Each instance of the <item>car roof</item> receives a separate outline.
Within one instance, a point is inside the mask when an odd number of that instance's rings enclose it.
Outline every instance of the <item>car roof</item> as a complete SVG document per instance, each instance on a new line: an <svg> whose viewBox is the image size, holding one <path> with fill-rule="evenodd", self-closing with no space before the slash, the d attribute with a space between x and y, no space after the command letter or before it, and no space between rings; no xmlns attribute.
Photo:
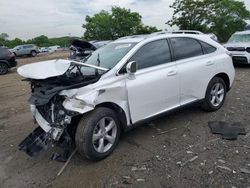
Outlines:
<svg viewBox="0 0 250 188"><path fill-rule="evenodd" d="M161 32L157 32L155 33L154 33L146 35L136 35L123 37L116 40L112 43L139 43L145 40L150 39L155 40L163 38L180 37L189 37L194 38L205 39L209 38L209 36L205 34L198 34L200 35L195 34L179 33L175 33Z"/></svg>

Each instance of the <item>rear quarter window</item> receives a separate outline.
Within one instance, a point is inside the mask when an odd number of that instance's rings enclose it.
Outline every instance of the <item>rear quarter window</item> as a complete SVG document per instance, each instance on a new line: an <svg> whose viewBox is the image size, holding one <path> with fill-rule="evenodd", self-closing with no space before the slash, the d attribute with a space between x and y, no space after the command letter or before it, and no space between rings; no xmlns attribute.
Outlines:
<svg viewBox="0 0 250 188"><path fill-rule="evenodd" d="M214 52L218 49L216 48L215 47L211 45L206 43L207 42L200 41L201 44L203 48L205 54L209 54Z"/></svg>

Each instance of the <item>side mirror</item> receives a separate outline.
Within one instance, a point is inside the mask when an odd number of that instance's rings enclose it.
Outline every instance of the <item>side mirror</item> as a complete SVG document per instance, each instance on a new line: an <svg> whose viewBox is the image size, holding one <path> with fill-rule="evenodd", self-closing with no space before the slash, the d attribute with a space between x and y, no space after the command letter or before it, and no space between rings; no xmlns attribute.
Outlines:
<svg viewBox="0 0 250 188"><path fill-rule="evenodd" d="M132 61L128 63L126 67L126 69L127 73L132 74L134 74L137 70L137 65L136 61Z"/></svg>

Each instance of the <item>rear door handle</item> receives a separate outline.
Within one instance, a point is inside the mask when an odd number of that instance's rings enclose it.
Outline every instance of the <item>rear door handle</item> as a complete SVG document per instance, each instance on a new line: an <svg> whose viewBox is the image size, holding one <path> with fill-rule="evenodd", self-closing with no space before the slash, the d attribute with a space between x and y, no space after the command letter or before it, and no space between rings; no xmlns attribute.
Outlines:
<svg viewBox="0 0 250 188"><path fill-rule="evenodd" d="M215 64L214 63L213 61L208 61L207 63L206 61L206 66L210 66Z"/></svg>
<svg viewBox="0 0 250 188"><path fill-rule="evenodd" d="M173 71L169 71L167 75L168 77L173 76L177 74L177 71L175 70L171 70Z"/></svg>

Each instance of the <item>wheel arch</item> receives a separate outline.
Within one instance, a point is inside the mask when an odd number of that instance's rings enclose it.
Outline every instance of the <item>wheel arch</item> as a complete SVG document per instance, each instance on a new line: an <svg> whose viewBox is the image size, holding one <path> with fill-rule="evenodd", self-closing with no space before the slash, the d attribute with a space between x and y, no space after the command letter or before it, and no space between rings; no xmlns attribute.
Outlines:
<svg viewBox="0 0 250 188"><path fill-rule="evenodd" d="M8 67L9 69L10 67L10 63L9 65L8 61L0 60L0 63L3 63L7 65Z"/></svg>
<svg viewBox="0 0 250 188"><path fill-rule="evenodd" d="M118 118L121 124L122 131L125 131L127 128L127 120L125 111L118 105L112 102L105 102L101 103L95 106L97 107L94 108L100 107L104 107L112 109L117 115Z"/></svg>
<svg viewBox="0 0 250 188"><path fill-rule="evenodd" d="M215 77L219 77L219 78L223 79L223 81L225 82L227 89L226 87L227 91L227 93L230 89L230 79L228 75L226 73L222 72L223 73L219 73L214 76L211 80Z"/></svg>

